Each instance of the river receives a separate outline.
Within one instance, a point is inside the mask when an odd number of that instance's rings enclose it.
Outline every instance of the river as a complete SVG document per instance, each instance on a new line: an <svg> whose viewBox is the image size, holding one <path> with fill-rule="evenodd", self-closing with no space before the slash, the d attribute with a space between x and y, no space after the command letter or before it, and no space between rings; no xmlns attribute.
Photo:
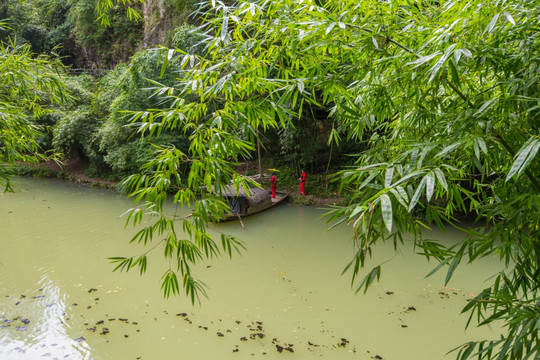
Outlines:
<svg viewBox="0 0 540 360"><path fill-rule="evenodd" d="M496 337L499 330L486 327L463 330L468 316L459 314L467 299L487 286L485 282L500 266L495 259L487 259L459 268L448 287L444 287L444 273L424 278L436 266L415 255L409 243L395 256L391 244L380 244L368 268L384 262L382 277L366 294L355 294L350 285L350 274L340 275L353 253L351 229L344 226L328 231L320 209L283 204L257 215L244 219L245 230L238 222L211 225L212 233L228 232L244 240L248 249L240 256L218 258L197 265L195 276L207 284L209 298L194 306L183 295L165 300L160 291L160 278L166 266L159 253L151 255L147 274L140 276L138 272L116 273L106 257L136 255L144 251L141 247L128 244L133 228L124 229L124 219L119 217L131 206L130 201L110 190L87 188L56 180L20 178L16 182L16 193L0 194L0 359L294 359L386 359L390 360L451 359L455 354L444 355L451 349L469 340ZM447 241L458 241L459 233L444 234L433 231L430 236Z"/></svg>

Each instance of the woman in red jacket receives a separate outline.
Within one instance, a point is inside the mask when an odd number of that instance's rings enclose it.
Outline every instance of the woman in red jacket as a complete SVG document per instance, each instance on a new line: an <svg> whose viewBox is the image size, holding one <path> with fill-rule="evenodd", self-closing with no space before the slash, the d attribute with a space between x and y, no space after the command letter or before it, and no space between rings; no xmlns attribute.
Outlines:
<svg viewBox="0 0 540 360"><path fill-rule="evenodd" d="M305 169L302 169L300 177L298 180L300 181L300 195L305 195L305 184L307 175L306 174L304 170Z"/></svg>
<svg viewBox="0 0 540 360"><path fill-rule="evenodd" d="M271 198L275 198L277 182L278 180L276 175L274 174L271 179L271 187L272 193Z"/></svg>

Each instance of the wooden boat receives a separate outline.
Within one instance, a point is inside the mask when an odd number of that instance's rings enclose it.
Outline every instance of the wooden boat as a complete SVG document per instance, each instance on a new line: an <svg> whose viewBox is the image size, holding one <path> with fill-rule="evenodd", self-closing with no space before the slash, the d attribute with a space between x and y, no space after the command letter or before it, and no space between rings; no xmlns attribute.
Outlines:
<svg viewBox="0 0 540 360"><path fill-rule="evenodd" d="M241 188L237 194L232 186L228 186L222 191L221 195L227 199L232 212L227 214L219 222L238 220L246 216L252 215L270 208L278 204L287 198L291 192L276 191L276 197L271 199L271 192L258 188L253 188L249 189L249 195Z"/></svg>

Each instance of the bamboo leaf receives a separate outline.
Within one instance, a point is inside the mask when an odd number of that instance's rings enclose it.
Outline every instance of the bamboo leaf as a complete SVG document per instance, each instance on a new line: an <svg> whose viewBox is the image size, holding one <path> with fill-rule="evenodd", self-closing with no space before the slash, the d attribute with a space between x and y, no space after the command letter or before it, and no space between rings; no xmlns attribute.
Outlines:
<svg viewBox="0 0 540 360"><path fill-rule="evenodd" d="M438 181L445 190L446 191L448 191L448 186L444 173L438 168L437 167L434 171Z"/></svg>
<svg viewBox="0 0 540 360"><path fill-rule="evenodd" d="M498 14L494 15L490 22L486 27L483 33L483 34L490 33L491 33L497 22L499 18L500 14L501 13L496 13Z"/></svg>
<svg viewBox="0 0 540 360"><path fill-rule="evenodd" d="M325 34L328 35L332 30L335 26L336 24L337 23L333 22L326 28Z"/></svg>
<svg viewBox="0 0 540 360"><path fill-rule="evenodd" d="M379 47L379 45L377 39L374 37L376 36L372 36L372 41L376 49L380 48Z"/></svg>
<svg viewBox="0 0 540 360"><path fill-rule="evenodd" d="M473 56L470 50L466 48L462 48L461 51L462 54L469 58L472 58Z"/></svg>
<svg viewBox="0 0 540 360"><path fill-rule="evenodd" d="M442 268L443 266L447 265L450 260L450 258L448 258L443 261L442 261L429 273L425 276L426 278L432 275Z"/></svg>
<svg viewBox="0 0 540 360"><path fill-rule="evenodd" d="M454 256L447 272L447 274L445 280L445 286L447 285L451 278L457 267L461 261L462 257L462 251L458 251Z"/></svg>
<svg viewBox="0 0 540 360"><path fill-rule="evenodd" d="M370 271L370 273L365 276L358 286L355 292L358 293L364 286L364 293L366 293L369 287L375 280L379 280L381 271L381 269L380 265L375 267Z"/></svg>
<svg viewBox="0 0 540 360"><path fill-rule="evenodd" d="M391 200L387 194L380 195L380 199L382 215L385 225L388 231L391 232L392 230L392 218L393 220L392 211L392 204Z"/></svg>
<svg viewBox="0 0 540 360"><path fill-rule="evenodd" d="M406 198L404 198L400 192L393 188L389 190L403 207L408 208L408 206Z"/></svg>
<svg viewBox="0 0 540 360"><path fill-rule="evenodd" d="M521 174L527 167L535 156L540 148L540 139L532 137L520 148L514 159L512 166L507 176L506 181L510 180L516 174L516 181Z"/></svg>
<svg viewBox="0 0 540 360"><path fill-rule="evenodd" d="M391 186L393 178L394 170L394 168L387 168L385 175L385 187L388 188Z"/></svg>
<svg viewBox="0 0 540 360"><path fill-rule="evenodd" d="M434 192L435 182L435 177L433 173L434 172L430 172L425 176L426 180L426 194L427 202L430 202Z"/></svg>
<svg viewBox="0 0 540 360"><path fill-rule="evenodd" d="M396 188L399 193L406 203L407 201L408 203L409 199L407 193L403 187L401 186L397 186Z"/></svg>
<svg viewBox="0 0 540 360"><path fill-rule="evenodd" d="M461 143L455 143L453 144L448 146L443 149L437 154L436 153L435 158L438 158L448 153L453 151L454 150L461 145L459 144Z"/></svg>
<svg viewBox="0 0 540 360"><path fill-rule="evenodd" d="M414 208L420 197L425 187L426 183L426 177L424 177L421 181L414 194L409 204L408 212L409 211L410 212Z"/></svg>
<svg viewBox="0 0 540 360"><path fill-rule="evenodd" d="M493 98L483 103L483 105L475 112L473 116L475 117L479 117L483 115L498 102L498 98Z"/></svg>
<svg viewBox="0 0 540 360"><path fill-rule="evenodd" d="M424 56L412 62L407 63L406 65L415 65L413 68L413 69L418 67L422 65L435 57L441 54L440 52L437 52L432 54Z"/></svg>
<svg viewBox="0 0 540 360"><path fill-rule="evenodd" d="M504 11L504 14L507 19L510 23L515 26L516 24L516 23L512 16L508 11Z"/></svg>
<svg viewBox="0 0 540 360"><path fill-rule="evenodd" d="M222 42L226 42L226 41L228 37L228 24L229 18L227 14L225 13L223 17L223 19L220 37Z"/></svg>
<svg viewBox="0 0 540 360"><path fill-rule="evenodd" d="M160 73L160 77L163 77L166 71L167 66L170 58L169 57L167 52L167 55L163 56L163 60ZM169 52L174 50L170 49Z"/></svg>
<svg viewBox="0 0 540 360"><path fill-rule="evenodd" d="M436 78L439 74L443 66L448 58L452 55L454 47L457 45L454 43L447 48L444 54L430 70L431 74L430 79L429 77L428 82L430 82Z"/></svg>

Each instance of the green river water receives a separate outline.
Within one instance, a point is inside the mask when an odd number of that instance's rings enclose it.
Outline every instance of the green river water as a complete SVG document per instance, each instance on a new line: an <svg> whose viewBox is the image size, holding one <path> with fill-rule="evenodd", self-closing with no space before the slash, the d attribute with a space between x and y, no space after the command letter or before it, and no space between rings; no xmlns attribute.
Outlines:
<svg viewBox="0 0 540 360"><path fill-rule="evenodd" d="M486 286L485 280L497 271L498 261L489 259L459 268L449 287L443 287L444 273L424 278L435 265L415 255L409 245L395 256L391 244L380 244L368 268L386 261L380 281L364 295L350 290L350 274L340 275L353 253L350 228L342 227L326 232L328 225L320 218L321 210L284 204L244 220L245 230L237 221L211 226L213 233L221 231L236 235L246 242L247 251L231 260L225 257L198 264L195 275L208 286L209 298L194 306L183 296L164 300L160 291L160 276L167 265L158 253L151 255L148 273L141 277L137 272L115 273L106 257L136 255L144 250L128 243L133 228L124 229L124 219L120 217L132 204L114 191L85 188L58 180L17 179L17 193L0 195L0 359L340 359L386 359L391 360L452 359L446 352L468 340L497 337L498 329L472 327L465 331L466 315L459 315L466 300ZM458 235L432 232L432 237L454 242Z"/></svg>

